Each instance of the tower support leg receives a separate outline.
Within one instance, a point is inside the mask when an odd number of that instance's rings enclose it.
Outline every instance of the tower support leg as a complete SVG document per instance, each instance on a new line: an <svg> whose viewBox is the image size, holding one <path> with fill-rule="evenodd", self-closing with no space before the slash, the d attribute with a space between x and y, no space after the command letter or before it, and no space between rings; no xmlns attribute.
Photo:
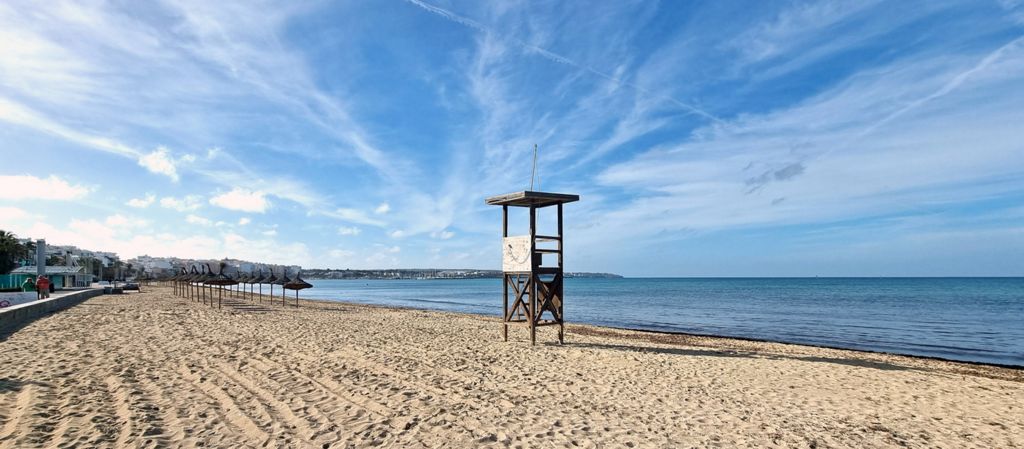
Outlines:
<svg viewBox="0 0 1024 449"><path fill-rule="evenodd" d="M503 341L508 342L508 321L510 313L509 312L509 289L510 275L506 274L503 274L503 281L504 299L503 314L502 318L503 322Z"/></svg>

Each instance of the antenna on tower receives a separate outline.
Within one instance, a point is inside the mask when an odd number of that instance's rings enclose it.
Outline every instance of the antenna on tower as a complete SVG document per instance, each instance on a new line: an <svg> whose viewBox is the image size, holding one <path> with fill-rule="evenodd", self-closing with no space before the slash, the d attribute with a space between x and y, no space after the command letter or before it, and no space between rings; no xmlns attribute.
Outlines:
<svg viewBox="0 0 1024 449"><path fill-rule="evenodd" d="M538 147L536 143L534 147L533 162L531 178L530 189L532 192L534 189L534 179L538 178L537 173L537 167ZM539 179L537 179L537 188L539 188Z"/></svg>

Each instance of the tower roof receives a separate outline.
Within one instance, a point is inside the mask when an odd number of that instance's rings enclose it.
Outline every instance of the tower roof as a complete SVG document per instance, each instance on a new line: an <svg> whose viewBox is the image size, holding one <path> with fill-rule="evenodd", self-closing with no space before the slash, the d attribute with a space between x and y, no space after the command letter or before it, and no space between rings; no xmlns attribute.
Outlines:
<svg viewBox="0 0 1024 449"><path fill-rule="evenodd" d="M536 207L543 207L565 203L574 202L579 200L579 195L545 192L525 191L511 193L489 197L484 201L489 205L495 205L525 207L535 206Z"/></svg>

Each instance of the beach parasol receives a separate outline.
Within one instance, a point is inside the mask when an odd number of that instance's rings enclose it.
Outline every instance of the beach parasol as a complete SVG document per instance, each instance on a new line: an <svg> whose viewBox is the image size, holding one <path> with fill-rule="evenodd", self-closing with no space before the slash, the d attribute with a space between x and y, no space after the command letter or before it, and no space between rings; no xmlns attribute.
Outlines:
<svg viewBox="0 0 1024 449"><path fill-rule="evenodd" d="M221 307L223 292L223 287L237 285L238 281L228 276L223 272L227 264L222 261L219 267L219 273L215 275L212 274L212 269L209 276L204 282L205 285L221 287L218 291L218 308Z"/></svg>
<svg viewBox="0 0 1024 449"><path fill-rule="evenodd" d="M271 300L273 297L273 287L278 281L277 277L274 275L273 268L269 268L270 274L265 280L264 278L264 283L270 284L270 292Z"/></svg>
<svg viewBox="0 0 1024 449"><path fill-rule="evenodd" d="M174 294L181 296L180 282L183 276L187 275L187 270L183 267L181 271L172 276L170 276L167 280L171 282Z"/></svg>
<svg viewBox="0 0 1024 449"><path fill-rule="evenodd" d="M172 278L178 295L184 297L186 296L184 285L185 281L189 274L186 267L182 267L180 273L173 277Z"/></svg>
<svg viewBox="0 0 1024 449"><path fill-rule="evenodd" d="M263 273L258 273L254 270L247 278L248 291L250 300L255 300L255 286L259 281Z"/></svg>
<svg viewBox="0 0 1024 449"><path fill-rule="evenodd" d="M263 274L261 267L258 274L252 279L252 283L258 285L259 291L259 298L262 303L262 285L265 281L265 277Z"/></svg>
<svg viewBox="0 0 1024 449"><path fill-rule="evenodd" d="M208 263L204 263L203 267L203 271L200 275L193 279L197 286L197 288L201 288L204 304L206 304L206 296L207 292L210 288L206 282L215 278L211 268ZM209 303L212 307L212 289L210 292L210 301Z"/></svg>
<svg viewBox="0 0 1024 449"><path fill-rule="evenodd" d="M236 279L239 283L239 291L242 295L243 300L245 297L245 293L247 293L247 285L251 284L254 275L250 273L243 273L239 270L239 275L237 279Z"/></svg>
<svg viewBox="0 0 1024 449"><path fill-rule="evenodd" d="M235 297L240 297L247 276L245 273L241 272L240 269L236 269L236 273L233 278L236 282L235 287L233 290Z"/></svg>
<svg viewBox="0 0 1024 449"><path fill-rule="evenodd" d="M198 288L195 283L203 276L199 271L196 265L192 265L189 275L183 277L183 280L188 289L189 295L191 299L195 300L199 293Z"/></svg>
<svg viewBox="0 0 1024 449"><path fill-rule="evenodd" d="M301 271L299 271L296 277L289 282L284 285L284 289L288 289L295 290L296 306L297 308L299 304L298 291L304 289L313 287L312 285L302 279L301 278Z"/></svg>
<svg viewBox="0 0 1024 449"><path fill-rule="evenodd" d="M287 268L282 268L282 276L275 281L274 284L282 286L282 305L285 305L285 286L292 281L287 275Z"/></svg>

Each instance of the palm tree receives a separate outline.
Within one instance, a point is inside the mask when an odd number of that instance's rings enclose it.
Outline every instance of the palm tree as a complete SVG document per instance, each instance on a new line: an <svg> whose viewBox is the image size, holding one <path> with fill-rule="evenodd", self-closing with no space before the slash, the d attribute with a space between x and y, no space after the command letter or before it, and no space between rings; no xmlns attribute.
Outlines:
<svg viewBox="0 0 1024 449"><path fill-rule="evenodd" d="M17 263L22 257L23 247L13 233L6 231L0 230L0 274L6 274L17 267Z"/></svg>
<svg viewBox="0 0 1024 449"><path fill-rule="evenodd" d="M119 260L115 260L113 264L113 281L117 282L121 276L121 269L123 265L123 262Z"/></svg>
<svg viewBox="0 0 1024 449"><path fill-rule="evenodd" d="M36 251L36 243L30 240L26 240L26 242L21 245L23 249L22 259L29 259L33 261L32 263L35 264L34 259Z"/></svg>

